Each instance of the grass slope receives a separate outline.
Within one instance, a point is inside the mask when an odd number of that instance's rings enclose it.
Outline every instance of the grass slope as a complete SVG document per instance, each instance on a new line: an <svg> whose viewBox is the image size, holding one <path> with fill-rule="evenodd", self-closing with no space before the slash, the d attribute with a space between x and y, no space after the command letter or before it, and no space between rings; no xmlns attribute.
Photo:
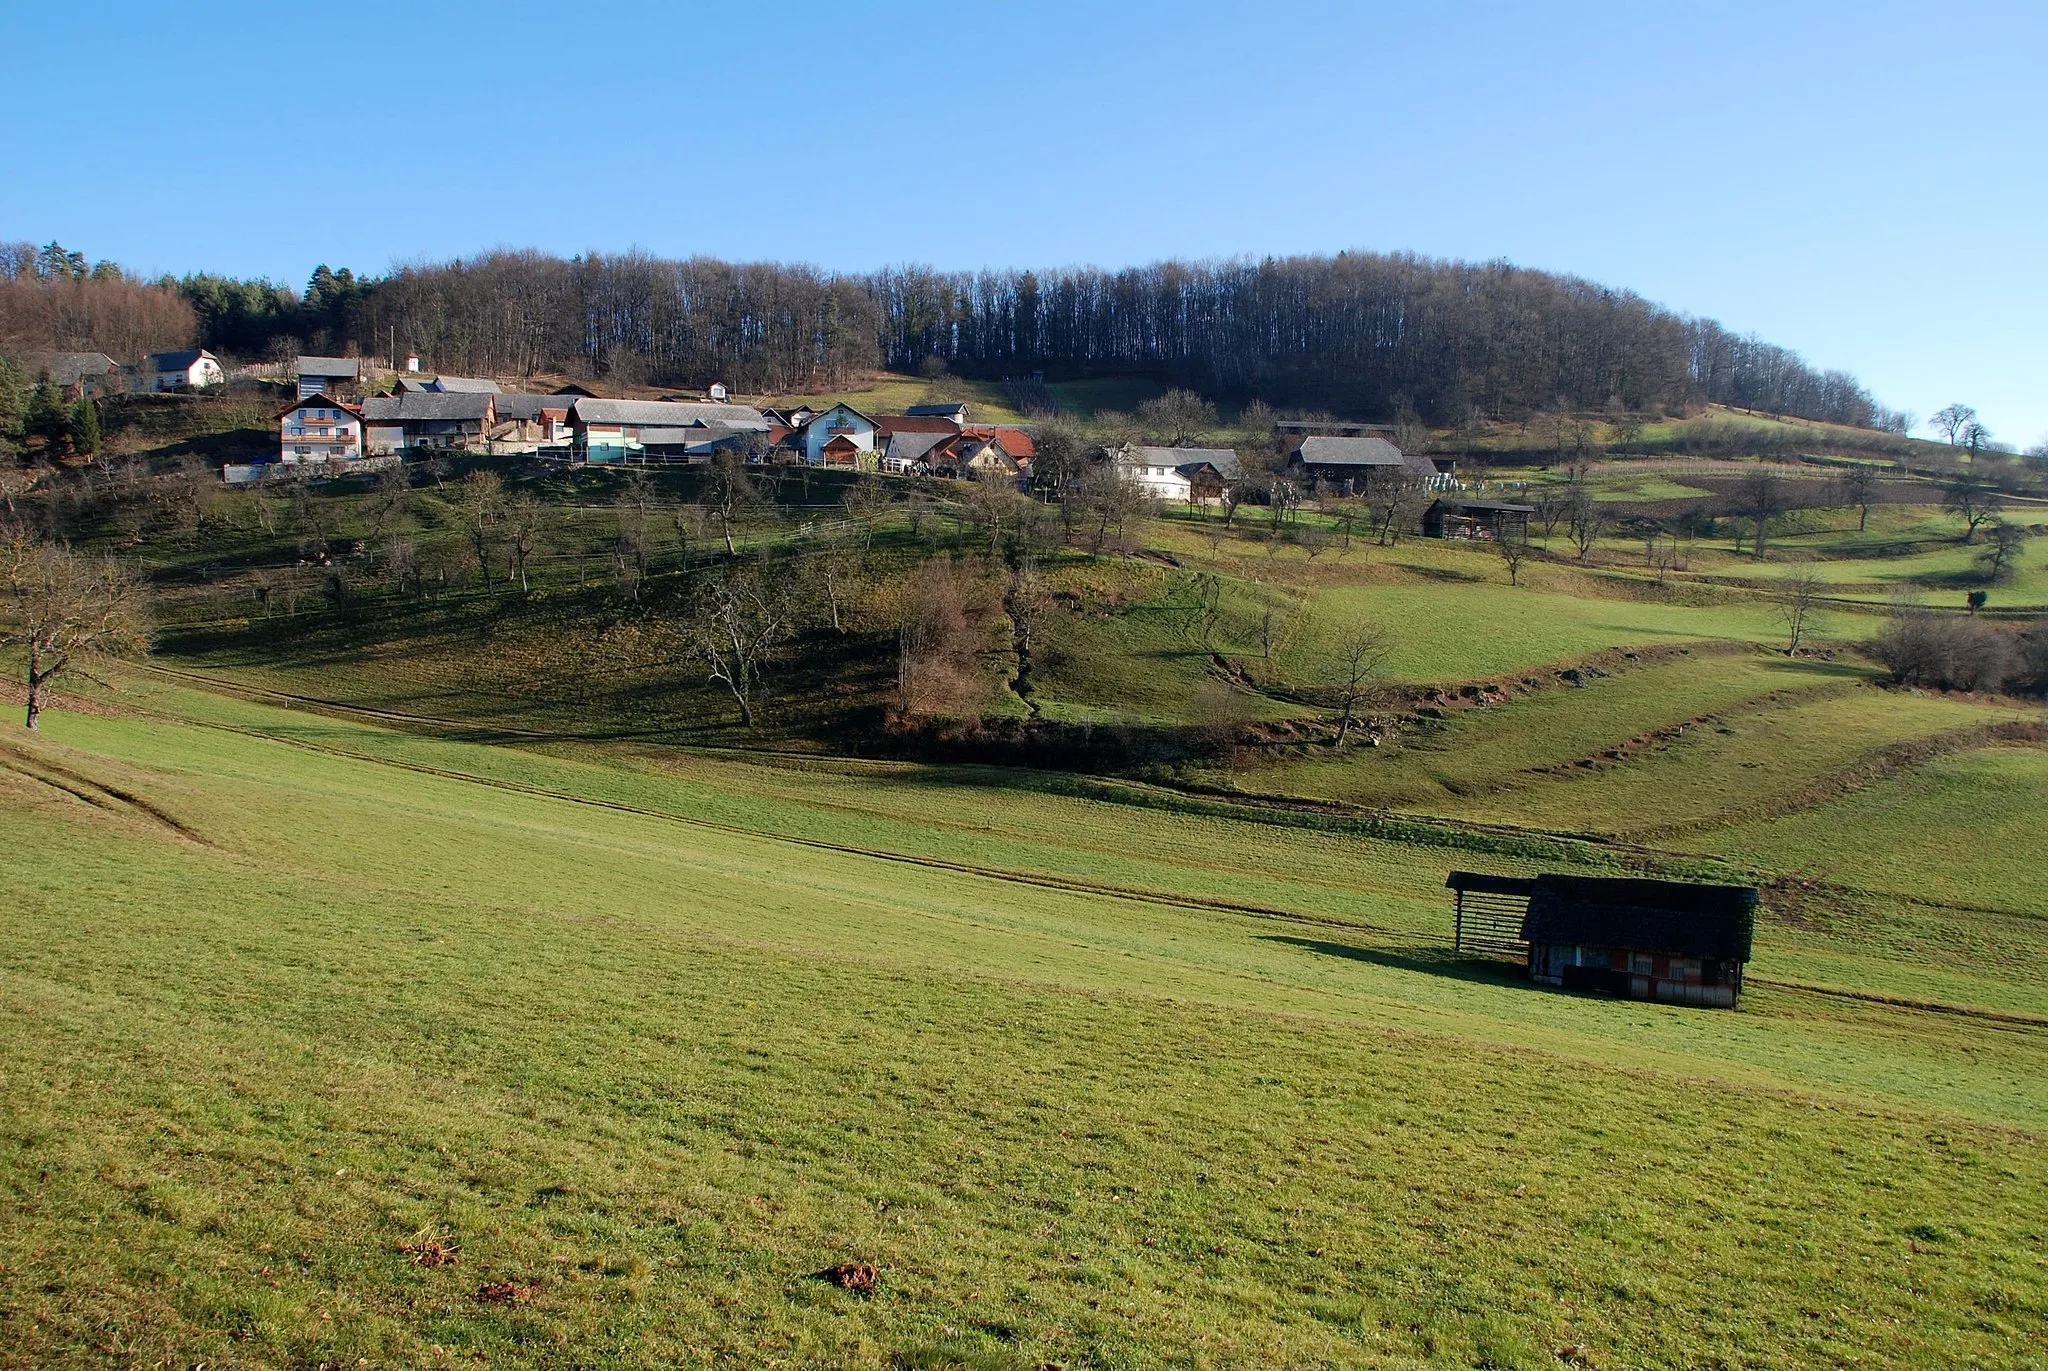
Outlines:
<svg viewBox="0 0 2048 1371"><path fill-rule="evenodd" d="M1863 1356L1892 1365L2026 1365L2040 1347L2048 1169L2039 1029L1761 986L1740 1015L1578 1000L1443 961L1416 930L1441 852L987 786L918 768L782 772L703 760L623 766L430 740L157 686L125 695L168 719L53 717L49 740L7 733L0 874L13 898L0 962L2 1366L206 1360L213 1365L440 1365L443 1355L528 1365L1469 1365L1798 1366ZM1287 868L1267 900L1334 923L1305 923L999 879L816 845L821 840L1157 888L1237 892ZM851 1258L882 1263L874 1298L837 1292L806 1273ZM414 1266L400 1245L425 1232L460 1244L455 1267ZM511 1306L474 1298L497 1279L528 1294Z"/></svg>

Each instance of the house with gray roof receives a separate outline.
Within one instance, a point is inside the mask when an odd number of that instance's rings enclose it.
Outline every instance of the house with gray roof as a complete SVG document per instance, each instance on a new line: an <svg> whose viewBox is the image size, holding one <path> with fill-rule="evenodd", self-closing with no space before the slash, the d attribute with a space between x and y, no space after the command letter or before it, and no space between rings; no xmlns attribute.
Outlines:
<svg viewBox="0 0 2048 1371"><path fill-rule="evenodd" d="M1405 453L1384 438L1376 435L1341 436L1312 435L1301 438L1290 450L1284 468L1286 476L1305 487L1323 486L1345 494L1364 494L1377 482L1406 477L1420 481L1435 490L1451 484L1449 473L1425 456Z"/></svg>
<svg viewBox="0 0 2048 1371"><path fill-rule="evenodd" d="M1172 502L1204 503L1222 498L1224 487L1241 476L1241 466L1236 452L1230 449L1150 446L1127 444L1106 453L1122 478L1133 483L1153 497Z"/></svg>
<svg viewBox="0 0 2048 1371"><path fill-rule="evenodd" d="M28 355L25 369L32 378L47 374L68 400L95 397L120 389L122 379L122 367L104 352L48 352Z"/></svg>
<svg viewBox="0 0 2048 1371"><path fill-rule="evenodd" d="M639 401L584 397L576 400L569 418L573 445L580 459L596 464L626 461L648 452L648 433L658 434L658 455L673 455L678 444L687 449L691 439L676 437L677 431L695 430L701 442L714 432L722 436L745 434L764 441L770 425L761 412L748 406L680 401Z"/></svg>
<svg viewBox="0 0 2048 1371"><path fill-rule="evenodd" d="M149 392L162 392L186 389L198 389L225 382L225 373L216 357L204 348L154 353L145 358L137 370L138 389Z"/></svg>
<svg viewBox="0 0 2048 1371"><path fill-rule="evenodd" d="M907 406L904 412L906 416L918 418L944 418L963 426L967 423L968 409L965 403L937 403Z"/></svg>
<svg viewBox="0 0 2048 1371"><path fill-rule="evenodd" d="M405 391L395 395L366 398L361 407L366 431L366 449L372 456L424 447L470 448L484 444L495 421L495 395L487 393L449 393Z"/></svg>
<svg viewBox="0 0 2048 1371"><path fill-rule="evenodd" d="M297 398L303 400L321 394L342 398L357 395L361 389L362 363L360 358L301 356L296 359Z"/></svg>

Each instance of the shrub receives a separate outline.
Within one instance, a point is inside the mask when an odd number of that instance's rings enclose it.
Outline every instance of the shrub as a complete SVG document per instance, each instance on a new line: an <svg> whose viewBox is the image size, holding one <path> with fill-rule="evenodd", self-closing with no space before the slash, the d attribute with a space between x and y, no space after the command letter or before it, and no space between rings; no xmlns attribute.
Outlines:
<svg viewBox="0 0 2048 1371"><path fill-rule="evenodd" d="M1895 682L1946 689L2000 690L2025 672L2021 638L1980 622L1943 615L1917 605L1897 607L1870 647L1872 656L1887 668ZM2041 633L2038 629L2027 640Z"/></svg>

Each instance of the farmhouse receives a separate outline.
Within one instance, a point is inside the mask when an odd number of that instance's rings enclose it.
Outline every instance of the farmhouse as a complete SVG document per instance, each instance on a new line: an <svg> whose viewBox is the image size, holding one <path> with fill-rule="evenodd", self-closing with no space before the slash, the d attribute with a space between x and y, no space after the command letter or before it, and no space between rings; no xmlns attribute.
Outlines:
<svg viewBox="0 0 2048 1371"><path fill-rule="evenodd" d="M840 446L839 452L874 452L879 427L874 420L843 403L838 403L815 415L799 428L803 462L814 466L827 464L826 446L841 437L848 441ZM857 458L834 461L834 465L852 465Z"/></svg>
<svg viewBox="0 0 2048 1371"><path fill-rule="evenodd" d="M1532 879L1453 871L1445 884L1456 893L1453 940L1460 949L1523 954L1532 981L1595 993L1702 1006L1734 1007L1741 989L1744 965L1750 959L1759 893L1756 888L1647 879L1542 874Z"/></svg>
<svg viewBox="0 0 2048 1371"><path fill-rule="evenodd" d="M355 461L364 455L364 415L360 408L337 398L316 392L288 403L277 415L280 426L280 461L286 465Z"/></svg>
<svg viewBox="0 0 2048 1371"><path fill-rule="evenodd" d="M344 358L301 356L296 359L297 397L302 401L320 393L341 398L357 396L361 390L362 364L360 358Z"/></svg>
<svg viewBox="0 0 2048 1371"><path fill-rule="evenodd" d="M686 449L692 438L677 436L675 430L696 430L696 440L708 440L714 428L722 438L736 432L766 436L770 431L769 421L757 410L741 405L670 401L636 401L585 397L576 399L568 419L575 454L583 461L598 464L619 462L647 455L649 435L653 435L658 456L674 456L679 445Z"/></svg>
<svg viewBox="0 0 2048 1371"><path fill-rule="evenodd" d="M1376 481L1409 476L1439 490L1450 483L1448 474L1426 457L1404 453L1383 437L1311 435L1302 438L1289 450L1284 472L1302 486L1328 488L1344 494L1365 494Z"/></svg>
<svg viewBox="0 0 2048 1371"><path fill-rule="evenodd" d="M495 425L489 435L493 448L516 451L566 444L571 438L569 419L575 396L502 393L495 397Z"/></svg>
<svg viewBox="0 0 2048 1371"><path fill-rule="evenodd" d="M378 455L424 447L469 447L483 444L495 422L495 395L488 394L403 391L397 395L368 398L362 402L361 412L366 429L365 451Z"/></svg>
<svg viewBox="0 0 2048 1371"><path fill-rule="evenodd" d="M1535 511L1533 506L1502 502L1449 497L1437 499L1422 516L1423 536L1454 540L1527 542L1529 521Z"/></svg>
<svg viewBox="0 0 2048 1371"><path fill-rule="evenodd" d="M1236 453L1230 449L1143 446L1127 444L1109 453L1119 474L1155 498L1175 502L1202 503L1220 499L1225 485L1239 477L1240 469Z"/></svg>
<svg viewBox="0 0 2048 1371"><path fill-rule="evenodd" d="M162 392L183 389L197 389L221 383L225 380L225 374L216 357L204 349L154 353L145 358L138 368L138 389L147 392Z"/></svg>
<svg viewBox="0 0 2048 1371"><path fill-rule="evenodd" d="M102 352L54 352L31 355L28 359L28 372L35 376L47 375L67 400L97 397L121 388L122 368L112 358Z"/></svg>

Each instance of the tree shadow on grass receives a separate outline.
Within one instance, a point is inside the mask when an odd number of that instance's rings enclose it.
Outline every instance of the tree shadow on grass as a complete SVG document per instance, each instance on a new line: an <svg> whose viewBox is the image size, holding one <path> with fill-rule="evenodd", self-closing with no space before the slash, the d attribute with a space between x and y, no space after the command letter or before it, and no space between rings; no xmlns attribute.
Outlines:
<svg viewBox="0 0 2048 1371"><path fill-rule="evenodd" d="M1289 945L1325 956L1346 959L1397 970L1416 972L1474 983L1494 985L1527 985L1527 979L1522 968L1506 960L1455 951L1451 948L1425 945L1375 949L1295 935L1259 935L1262 941Z"/></svg>

